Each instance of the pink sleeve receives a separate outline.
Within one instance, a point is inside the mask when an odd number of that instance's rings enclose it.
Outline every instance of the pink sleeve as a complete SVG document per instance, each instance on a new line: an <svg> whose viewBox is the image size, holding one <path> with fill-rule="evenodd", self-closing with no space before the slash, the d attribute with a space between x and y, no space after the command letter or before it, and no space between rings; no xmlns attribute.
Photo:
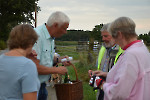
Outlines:
<svg viewBox="0 0 150 100"><path fill-rule="evenodd" d="M136 81L138 74L138 68L135 68L139 66L138 65L137 60L134 55L130 54L125 54L127 55L121 58L123 59L119 60L118 60L117 64L114 67L113 71L111 71L108 73L106 82L103 86L103 89L105 93L105 97L109 100L124 100L128 98ZM111 75L114 75L112 78ZM112 79L109 78L111 77Z"/></svg>

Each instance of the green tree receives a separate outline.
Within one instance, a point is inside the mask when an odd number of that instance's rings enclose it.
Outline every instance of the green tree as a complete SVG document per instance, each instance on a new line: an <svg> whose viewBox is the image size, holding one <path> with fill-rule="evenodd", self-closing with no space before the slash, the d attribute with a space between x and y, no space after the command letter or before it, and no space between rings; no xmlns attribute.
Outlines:
<svg viewBox="0 0 150 100"><path fill-rule="evenodd" d="M94 38L94 40L98 40L100 43L102 41L101 32L102 31L100 31L103 26L103 24L99 24L101 25L96 25L95 28L94 27L90 36L92 38Z"/></svg>
<svg viewBox="0 0 150 100"><path fill-rule="evenodd" d="M36 6L39 0L0 0L0 40L2 40L6 41L8 37L8 33L10 32L11 28L18 24L23 23L31 23L33 24L35 20L34 17L33 13L35 10L35 8L39 8L40 7ZM36 10L39 11L39 10L40 9Z"/></svg>
<svg viewBox="0 0 150 100"><path fill-rule="evenodd" d="M102 40L101 31L100 31L103 26L103 24L99 24L101 25L96 25L95 28L93 28L92 32L90 33L90 37L89 41L90 39L89 46L89 50L92 51L93 50L94 40L98 40L99 42L99 44Z"/></svg>
<svg viewBox="0 0 150 100"><path fill-rule="evenodd" d="M147 43L150 43L150 32L147 34L148 33L142 34L141 33L138 37L138 39L142 39L147 46Z"/></svg>
<svg viewBox="0 0 150 100"><path fill-rule="evenodd" d="M67 30L67 34L66 34L59 38L56 38L56 40L57 40L60 41L58 40L63 41L88 41L89 39L89 35L91 31L75 30Z"/></svg>
<svg viewBox="0 0 150 100"><path fill-rule="evenodd" d="M150 35L150 30L148 33L149 37Z"/></svg>

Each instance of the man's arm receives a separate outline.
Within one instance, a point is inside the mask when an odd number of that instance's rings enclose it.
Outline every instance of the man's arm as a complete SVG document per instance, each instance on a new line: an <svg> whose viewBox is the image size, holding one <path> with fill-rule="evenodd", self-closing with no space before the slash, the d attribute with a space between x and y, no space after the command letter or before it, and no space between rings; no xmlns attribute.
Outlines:
<svg viewBox="0 0 150 100"><path fill-rule="evenodd" d="M32 92L28 93L24 93L23 96L23 100L37 100L37 92Z"/></svg>
<svg viewBox="0 0 150 100"><path fill-rule="evenodd" d="M55 67L47 67L43 65L40 65L39 63L40 61L32 55L29 55L28 58L32 60L36 65L37 66L38 74L42 75L53 74L60 74L65 75L66 72L67 74L67 68L63 66Z"/></svg>

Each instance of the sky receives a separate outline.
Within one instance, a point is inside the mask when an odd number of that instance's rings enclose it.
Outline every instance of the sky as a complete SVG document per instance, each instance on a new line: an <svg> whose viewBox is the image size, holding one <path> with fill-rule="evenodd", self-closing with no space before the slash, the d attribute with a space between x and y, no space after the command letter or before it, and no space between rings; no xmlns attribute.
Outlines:
<svg viewBox="0 0 150 100"><path fill-rule="evenodd" d="M104 24L109 23L113 21L119 17L125 16L131 18L136 24L136 30L137 34L144 34L149 32L150 30L150 0L39 0L38 5L41 9L42 10L38 12L37 17L37 26L42 25L42 24L47 22L48 17L54 12L57 11L61 11L68 15L68 16L70 19L70 24L68 29L83 30L85 31L88 30L92 31L95 26L100 24L102 23Z"/></svg>

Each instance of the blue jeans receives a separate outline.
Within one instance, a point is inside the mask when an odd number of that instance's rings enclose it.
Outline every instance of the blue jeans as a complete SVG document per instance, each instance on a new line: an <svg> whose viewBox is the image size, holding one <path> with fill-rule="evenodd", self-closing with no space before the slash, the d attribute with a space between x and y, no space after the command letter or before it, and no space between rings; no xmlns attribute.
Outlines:
<svg viewBox="0 0 150 100"><path fill-rule="evenodd" d="M41 83L41 85L38 95L38 100L47 100L48 93L46 89L46 83Z"/></svg>

